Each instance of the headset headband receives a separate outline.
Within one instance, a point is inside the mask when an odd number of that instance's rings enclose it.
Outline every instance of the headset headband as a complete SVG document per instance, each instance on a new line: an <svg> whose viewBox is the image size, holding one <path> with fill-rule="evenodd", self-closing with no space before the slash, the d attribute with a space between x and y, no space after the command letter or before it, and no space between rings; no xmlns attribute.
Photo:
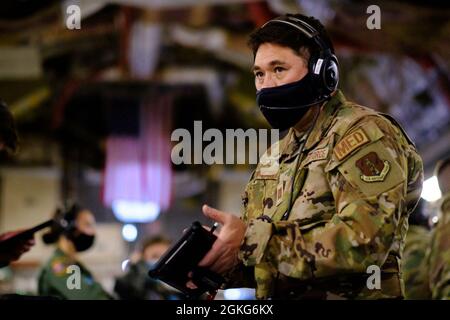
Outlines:
<svg viewBox="0 0 450 320"><path fill-rule="evenodd" d="M283 16L268 21L260 28L262 29L267 25L274 22L281 23L292 26L293 27L300 31L310 39L312 39L319 47L323 51L329 50L329 48L324 42L320 36L319 32L316 29L306 22L297 18L290 16Z"/></svg>

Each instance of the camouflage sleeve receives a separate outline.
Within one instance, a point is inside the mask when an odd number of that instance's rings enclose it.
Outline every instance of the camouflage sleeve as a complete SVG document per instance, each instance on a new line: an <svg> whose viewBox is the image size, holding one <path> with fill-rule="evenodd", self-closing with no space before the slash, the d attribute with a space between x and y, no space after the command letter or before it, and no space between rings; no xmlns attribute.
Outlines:
<svg viewBox="0 0 450 320"><path fill-rule="evenodd" d="M428 258L431 239L431 232L423 226L415 225L410 225L408 231L405 241L405 245L403 253L402 264L403 279L405 286L405 298L409 300L426 299L431 299L431 292L429 288L429 274Z"/></svg>
<svg viewBox="0 0 450 320"><path fill-rule="evenodd" d="M429 261L430 263L430 288L432 292L432 299L443 299L450 300L450 194L447 194L444 199L440 207L440 218L436 228L433 233L431 249Z"/></svg>
<svg viewBox="0 0 450 320"><path fill-rule="evenodd" d="M254 276L254 270L253 266L248 266L243 263L240 260L239 263L229 271L225 275L226 282L222 289L243 287L252 288L256 287ZM240 219L246 223L248 222L247 212L245 210L247 198L245 190L243 195L242 193L242 205L240 215ZM250 178L250 182L254 175L254 171Z"/></svg>
<svg viewBox="0 0 450 320"><path fill-rule="evenodd" d="M255 288L256 284L254 276L254 268L245 266L243 263L239 263L226 274L225 275L226 282L222 287L222 289L235 288Z"/></svg>
<svg viewBox="0 0 450 320"><path fill-rule="evenodd" d="M407 227L407 212L417 203L423 177L422 172L422 163L413 146L409 144L397 128L393 127L387 120L377 117L368 117L351 128L335 146L335 150L343 140L362 128L368 134L368 142L340 159L335 152L325 170L335 203L336 212L330 220L308 229L302 229L301 221L291 221L269 222L256 219L249 222L240 256L244 264L249 266L263 262L268 263L284 275L301 279L307 279L313 277L323 277L339 273L365 272L368 266L374 264L381 266L385 261L391 248L395 246L401 246Z"/></svg>

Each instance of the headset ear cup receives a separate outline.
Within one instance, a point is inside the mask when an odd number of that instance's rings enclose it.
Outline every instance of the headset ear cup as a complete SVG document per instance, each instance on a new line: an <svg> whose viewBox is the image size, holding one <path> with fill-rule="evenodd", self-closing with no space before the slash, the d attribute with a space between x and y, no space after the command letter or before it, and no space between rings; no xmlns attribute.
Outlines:
<svg viewBox="0 0 450 320"><path fill-rule="evenodd" d="M328 94L336 90L339 80L339 72L337 58L333 55L331 55L328 59L327 57L324 67L323 66L321 77L323 85L324 88L327 93Z"/></svg>
<svg viewBox="0 0 450 320"><path fill-rule="evenodd" d="M65 234L68 234L72 232L76 229L76 220L77 214L80 210L80 207L75 204L71 206L66 210L66 211L62 213L60 221L61 226L63 229Z"/></svg>
<svg viewBox="0 0 450 320"><path fill-rule="evenodd" d="M339 75L338 62L336 57L332 54L323 56L319 55L314 55L309 59L308 72L311 74L315 84L323 95L327 96L331 93L336 90L339 80Z"/></svg>
<svg viewBox="0 0 450 320"><path fill-rule="evenodd" d="M311 77L314 81L314 84L320 88L324 87L323 86L321 72L323 66L317 64L323 64L323 60L321 56L316 54L317 55L312 55L309 60L308 67L308 71L311 75Z"/></svg>

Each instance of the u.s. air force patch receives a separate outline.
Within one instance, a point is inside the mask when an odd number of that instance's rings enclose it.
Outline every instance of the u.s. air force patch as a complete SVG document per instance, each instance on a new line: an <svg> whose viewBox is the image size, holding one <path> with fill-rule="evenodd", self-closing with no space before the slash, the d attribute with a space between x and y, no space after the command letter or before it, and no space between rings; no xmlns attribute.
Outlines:
<svg viewBox="0 0 450 320"><path fill-rule="evenodd" d="M361 180L368 182L379 182L384 180L390 169L390 165L389 161L380 159L376 152L370 152L355 162L356 166L360 169L362 173L360 176Z"/></svg>
<svg viewBox="0 0 450 320"><path fill-rule="evenodd" d="M387 191L405 181L406 177L405 173L396 160L394 154L385 146L381 140L378 140L364 145L346 158L338 165L338 169L345 179L349 182L361 192L367 196L377 195L383 192Z"/></svg>

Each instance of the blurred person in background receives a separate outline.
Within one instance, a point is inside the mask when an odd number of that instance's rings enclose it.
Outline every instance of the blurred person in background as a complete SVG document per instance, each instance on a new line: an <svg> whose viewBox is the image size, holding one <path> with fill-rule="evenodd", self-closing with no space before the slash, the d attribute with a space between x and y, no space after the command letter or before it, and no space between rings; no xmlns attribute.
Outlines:
<svg viewBox="0 0 450 320"><path fill-rule="evenodd" d="M157 236L146 239L143 243L141 251L137 261L130 261L130 265L127 272L124 276L117 279L114 290L121 299L128 300L179 300L182 296L180 292L175 289L168 286L162 282L153 279L148 276L148 272L157 262L169 248L171 243L169 240L161 236Z"/></svg>
<svg viewBox="0 0 450 320"><path fill-rule="evenodd" d="M443 197L439 201L438 211L437 213L438 221L436 225L432 236L429 263L429 274L431 294L433 299L450 299L450 157L449 157L438 162L436 166L435 173Z"/></svg>
<svg viewBox="0 0 450 320"><path fill-rule="evenodd" d="M6 104L0 100L0 152L13 153L17 150L18 140L14 118ZM19 259L21 255L30 250L35 243L34 239L32 238L25 240L18 240L8 246L2 245L2 241L7 240L22 231L20 229L15 231L11 231L0 234L0 267L5 267L11 262Z"/></svg>
<svg viewBox="0 0 450 320"><path fill-rule="evenodd" d="M415 209L411 214L409 218L409 226L405 242L405 247L402 260L403 272L403 277L405 285L405 299L416 300L431 299L431 294L429 286L429 268L428 259L431 242L431 233L428 220L424 213L425 205L425 200L420 199Z"/></svg>
<svg viewBox="0 0 450 320"><path fill-rule="evenodd" d="M78 260L78 253L88 250L93 245L96 231L95 226L95 219L93 213L77 205L73 205L66 213L58 209L55 214L54 219L61 222L53 227L49 232L43 235L43 241L47 244L56 244L56 248L52 256L44 266L40 273L38 281L38 295L56 297L61 299L78 300L96 300L111 299L111 297L94 278L90 271ZM80 278L76 280L77 275L75 270L80 270ZM78 280L79 286L76 286Z"/></svg>

